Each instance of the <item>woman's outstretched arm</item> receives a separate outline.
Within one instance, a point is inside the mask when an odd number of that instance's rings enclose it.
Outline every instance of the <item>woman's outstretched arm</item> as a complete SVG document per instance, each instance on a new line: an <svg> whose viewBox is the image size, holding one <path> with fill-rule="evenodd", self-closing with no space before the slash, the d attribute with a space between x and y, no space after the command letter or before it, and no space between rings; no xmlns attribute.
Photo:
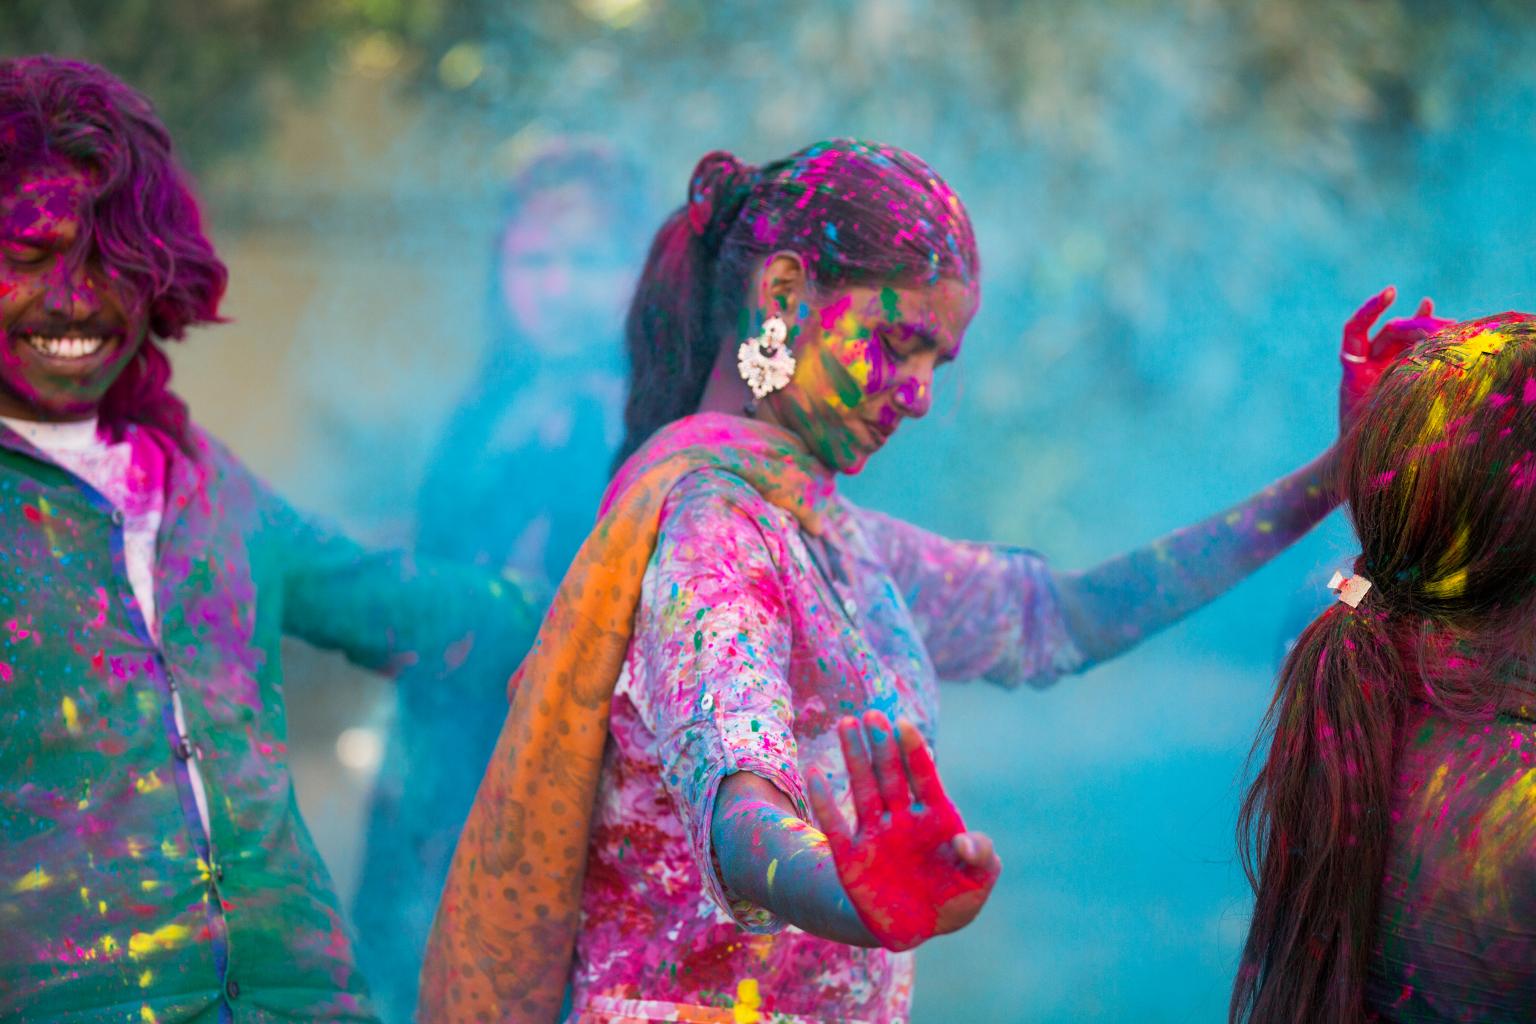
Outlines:
<svg viewBox="0 0 1536 1024"><path fill-rule="evenodd" d="M1333 449L1235 507L1083 572L1053 575L1066 628L1089 664L1107 660L1214 599L1303 536L1337 505L1332 477L1338 459Z"/></svg>
<svg viewBox="0 0 1536 1024"><path fill-rule="evenodd" d="M986 835L968 831L943 790L928 750L912 723L904 721L894 728L883 714L872 710L860 721L846 717L838 724L858 821L852 828L845 822L823 778L812 780L811 802L825 833L797 816L789 799L768 780L744 771L728 776L718 790L711 838L725 887L811 934L852 945L904 949L965 926L979 913L1002 867Z"/></svg>
<svg viewBox="0 0 1536 1024"><path fill-rule="evenodd" d="M1235 507L1083 572L1053 575L1068 631L1089 664L1111 658L1219 596L1304 535L1338 504L1334 479L1337 453L1334 448ZM1370 329L1396 296L1390 287L1368 300L1345 325L1341 351L1340 428L1346 433L1378 376L1410 345L1452 321L1435 318L1431 301L1425 298L1414 317L1389 321L1373 338Z"/></svg>

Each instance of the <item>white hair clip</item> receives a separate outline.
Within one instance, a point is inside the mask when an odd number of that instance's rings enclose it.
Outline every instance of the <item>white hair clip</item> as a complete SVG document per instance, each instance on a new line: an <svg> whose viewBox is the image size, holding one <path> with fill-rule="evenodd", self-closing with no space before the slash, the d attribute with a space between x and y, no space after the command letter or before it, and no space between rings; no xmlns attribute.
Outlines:
<svg viewBox="0 0 1536 1024"><path fill-rule="evenodd" d="M1357 575L1346 577L1341 573L1336 571L1326 586L1335 593L1338 600L1353 609L1357 607L1373 585L1367 578Z"/></svg>

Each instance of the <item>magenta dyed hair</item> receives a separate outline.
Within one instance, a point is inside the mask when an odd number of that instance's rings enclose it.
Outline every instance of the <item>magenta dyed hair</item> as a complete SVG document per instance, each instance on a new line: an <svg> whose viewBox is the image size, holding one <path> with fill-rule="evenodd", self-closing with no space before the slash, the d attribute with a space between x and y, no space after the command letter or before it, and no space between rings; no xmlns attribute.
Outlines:
<svg viewBox="0 0 1536 1024"><path fill-rule="evenodd" d="M848 139L820 142L778 161L753 169L725 151L703 156L692 175L686 204L672 214L655 236L628 315L626 335L631 374L625 414L626 438L613 465L617 466L659 427L695 411L724 339L748 336L746 295L752 272L777 250L795 251L806 263L811 287L824 292L851 286L910 286L932 284L943 278L972 281L979 275L979 258L971 222L956 193L918 156L894 147Z"/></svg>
<svg viewBox="0 0 1536 1024"><path fill-rule="evenodd" d="M150 336L106 394L100 410L103 423L116 433L130 420L149 423L184 441L187 418L186 405L169 390L171 363L155 339L180 339L191 324L216 322L228 274L203 231L200 212L188 178L176 162L170 137L147 99L100 67L46 55L0 60L0 185L8 187L27 170L62 161L87 173L95 187L73 260L97 264L113 275L131 312L146 319Z"/></svg>
<svg viewBox="0 0 1536 1024"><path fill-rule="evenodd" d="M1229 1020L1251 1024L1351 1024L1370 1018L1365 994L1377 932L1378 903L1391 844L1390 812L1401 733L1408 705L1416 700L1461 720L1489 717L1507 700L1506 681L1529 674L1535 641L1530 624L1536 597L1536 317L1509 313L1447 328L1410 351L1382 377L1342 448L1340 483L1362 550L1354 568L1373 583L1357 610L1335 602L1303 632L1286 660L1266 721L1273 740L1238 818L1244 867L1256 891L1254 912L1231 1002Z"/></svg>

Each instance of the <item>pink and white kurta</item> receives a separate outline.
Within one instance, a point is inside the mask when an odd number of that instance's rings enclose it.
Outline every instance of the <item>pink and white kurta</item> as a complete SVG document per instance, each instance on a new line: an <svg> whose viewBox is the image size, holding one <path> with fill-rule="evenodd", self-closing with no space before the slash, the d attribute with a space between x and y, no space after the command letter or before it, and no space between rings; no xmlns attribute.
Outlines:
<svg viewBox="0 0 1536 1024"><path fill-rule="evenodd" d="M712 862L710 837L716 789L731 771L752 771L772 781L809 817L804 781L813 766L826 774L846 798L847 778L834 726L839 717L872 708L913 720L932 743L936 724L938 680L985 679L1004 686L1045 686L1083 661L1067 633L1046 563L1033 553L993 545L952 541L843 501L827 478L820 499L825 533L816 539L739 477L722 470L702 470L684 477L667 500L624 671L615 695L583 896L583 920L574 969L574 1021L591 1024L637 1021L859 1021L883 1024L908 1020L912 979L912 955L846 946L808 935L726 891Z"/></svg>

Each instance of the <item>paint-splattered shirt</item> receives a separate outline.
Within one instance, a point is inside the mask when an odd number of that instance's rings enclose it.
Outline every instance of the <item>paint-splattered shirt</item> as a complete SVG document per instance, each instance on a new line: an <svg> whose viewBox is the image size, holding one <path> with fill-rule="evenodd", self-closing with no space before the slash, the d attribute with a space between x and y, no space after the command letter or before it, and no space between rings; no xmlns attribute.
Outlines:
<svg viewBox="0 0 1536 1024"><path fill-rule="evenodd" d="M418 656L450 667L500 651L509 671L527 639L531 613L519 588L473 571L421 565L399 554L371 553L301 517L208 437L194 431L191 455L156 437L166 457L164 512L156 541L155 609L158 643L129 581L122 514L106 497L9 430L0 431L0 737L0 1019L98 1024L165 1021L372 1021L331 882L298 815L288 768L279 635L288 632L376 669L396 668ZM207 831L200 820L188 766L195 763L206 790ZM184 721L174 714L173 690L179 695Z"/></svg>
<svg viewBox="0 0 1536 1024"><path fill-rule="evenodd" d="M723 890L709 842L716 791L725 774L749 770L774 782L809 819L803 779L813 766L846 786L846 774L833 725L840 716L872 707L911 718L932 740L937 706L936 680L986 679L1002 685L1047 684L1083 660L1067 635L1047 568L1035 554L989 545L950 541L885 516L856 509L828 489L823 538L808 538L788 515L729 472L706 470L684 477L665 504L657 548L646 574L625 671L616 692L586 880L574 978L575 1019L588 1024L624 1021L906 1021L910 999L912 955L846 946L807 935Z"/></svg>
<svg viewBox="0 0 1536 1024"><path fill-rule="evenodd" d="M1439 1022L1511 1022L1536 1020L1536 716L1524 709L1486 721L1458 721L1416 704L1403 731L1392 808L1392 836L1378 922L1378 938L1369 978L1368 1006L1391 1024Z"/></svg>

